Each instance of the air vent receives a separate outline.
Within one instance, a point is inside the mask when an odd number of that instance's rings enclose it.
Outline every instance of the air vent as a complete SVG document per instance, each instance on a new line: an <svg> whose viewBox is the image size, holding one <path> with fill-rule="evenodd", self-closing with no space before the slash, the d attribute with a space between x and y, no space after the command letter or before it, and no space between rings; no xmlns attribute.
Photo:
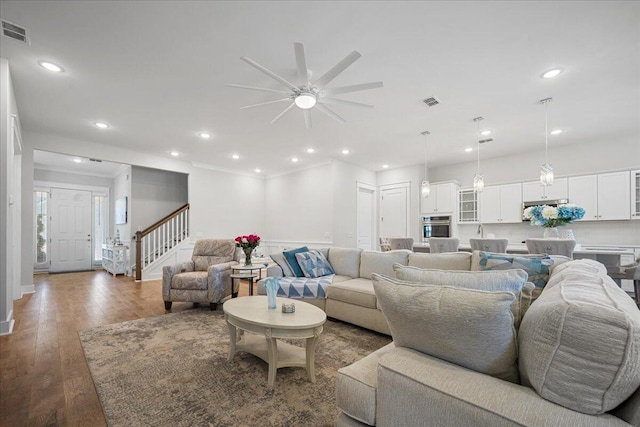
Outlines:
<svg viewBox="0 0 640 427"><path fill-rule="evenodd" d="M102 160L90 158L89 160L93 162L102 162Z"/></svg>
<svg viewBox="0 0 640 427"><path fill-rule="evenodd" d="M479 144L480 142L480 144L493 142L493 138L486 138L488 139L483 139L478 141Z"/></svg>
<svg viewBox="0 0 640 427"><path fill-rule="evenodd" d="M2 20L2 34L7 37L20 41L24 43L29 44L28 33L26 29L13 24L6 21Z"/></svg>
<svg viewBox="0 0 640 427"><path fill-rule="evenodd" d="M432 107L437 105L441 103L440 102L436 97L429 97L422 100L422 102L426 104L428 107Z"/></svg>

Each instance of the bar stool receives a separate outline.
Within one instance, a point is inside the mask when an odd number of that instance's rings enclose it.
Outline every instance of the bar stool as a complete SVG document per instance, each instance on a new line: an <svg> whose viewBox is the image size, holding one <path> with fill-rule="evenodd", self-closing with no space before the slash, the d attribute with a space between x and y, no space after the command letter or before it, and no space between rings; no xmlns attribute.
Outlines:
<svg viewBox="0 0 640 427"><path fill-rule="evenodd" d="M413 238L388 238L389 243L391 250L405 249L412 250L413 250L413 246L414 240Z"/></svg>
<svg viewBox="0 0 640 427"><path fill-rule="evenodd" d="M459 242L459 238L437 238L431 237L429 240L430 253L456 252L458 251Z"/></svg>
<svg viewBox="0 0 640 427"><path fill-rule="evenodd" d="M506 253L506 251L509 241L508 239L504 239L474 238L469 239L472 252L474 250L498 253Z"/></svg>
<svg viewBox="0 0 640 427"><path fill-rule="evenodd" d="M551 255L562 255L571 258L573 257L573 252L576 245L576 241L571 239L527 239L526 243L529 254L540 254L545 253Z"/></svg>

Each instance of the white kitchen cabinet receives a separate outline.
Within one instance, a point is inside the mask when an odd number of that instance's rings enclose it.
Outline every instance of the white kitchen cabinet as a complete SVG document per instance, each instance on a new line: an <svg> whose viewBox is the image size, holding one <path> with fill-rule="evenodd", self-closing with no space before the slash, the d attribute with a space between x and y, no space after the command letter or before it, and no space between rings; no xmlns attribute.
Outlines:
<svg viewBox="0 0 640 427"><path fill-rule="evenodd" d="M480 219L482 223L518 223L522 222L522 187L519 182L514 184L509 184L485 187L484 191L480 195Z"/></svg>
<svg viewBox="0 0 640 427"><path fill-rule="evenodd" d="M583 220L627 220L631 218L630 172L628 171L572 177L569 178L569 203L577 205L585 209L585 215Z"/></svg>
<svg viewBox="0 0 640 427"><path fill-rule="evenodd" d="M128 246L120 245L102 244L102 265L104 269L115 276L118 274L126 274L128 266Z"/></svg>
<svg viewBox="0 0 640 427"><path fill-rule="evenodd" d="M538 181L522 182L522 198L525 202L553 200L562 200L568 198L568 178L558 178L560 179L555 179L553 184L549 186L544 186Z"/></svg>
<svg viewBox="0 0 640 427"><path fill-rule="evenodd" d="M631 176L630 186L631 196L631 219L640 219L640 170L634 170L630 172Z"/></svg>
<svg viewBox="0 0 640 427"><path fill-rule="evenodd" d="M452 182L445 183L431 184L430 196L425 198L421 198L421 212L424 214L452 214L455 212L455 208L457 185Z"/></svg>
<svg viewBox="0 0 640 427"><path fill-rule="evenodd" d="M457 219L458 223L479 223L479 199L478 194L472 189L463 189L458 191L458 214Z"/></svg>

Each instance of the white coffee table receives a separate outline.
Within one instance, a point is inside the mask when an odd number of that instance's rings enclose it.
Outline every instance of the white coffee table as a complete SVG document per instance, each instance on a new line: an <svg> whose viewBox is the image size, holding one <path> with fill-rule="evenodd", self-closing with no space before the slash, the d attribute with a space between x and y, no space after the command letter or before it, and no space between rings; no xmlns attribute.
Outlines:
<svg viewBox="0 0 640 427"><path fill-rule="evenodd" d="M302 301L283 298L277 298L277 309L267 309L267 296L249 296L227 300L222 306L229 329L230 341L228 361L231 361L237 351L244 351L253 354L268 363L268 386L274 386L277 369L283 367L306 367L308 381L315 382L315 375L314 366L316 341L323 329L323 325L326 321L326 314L321 309ZM299 347L283 342L278 342L277 338L306 339L306 348ZM281 306L283 302L295 302L295 313L282 313Z"/></svg>

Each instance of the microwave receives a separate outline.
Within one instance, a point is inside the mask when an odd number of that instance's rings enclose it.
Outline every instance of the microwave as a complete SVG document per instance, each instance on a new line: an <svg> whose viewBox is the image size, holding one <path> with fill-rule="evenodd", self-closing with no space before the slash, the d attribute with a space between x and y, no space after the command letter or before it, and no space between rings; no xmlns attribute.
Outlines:
<svg viewBox="0 0 640 427"><path fill-rule="evenodd" d="M421 222L422 238L423 242L428 242L428 239L432 237L451 237L451 224L452 220L451 216L423 216Z"/></svg>

